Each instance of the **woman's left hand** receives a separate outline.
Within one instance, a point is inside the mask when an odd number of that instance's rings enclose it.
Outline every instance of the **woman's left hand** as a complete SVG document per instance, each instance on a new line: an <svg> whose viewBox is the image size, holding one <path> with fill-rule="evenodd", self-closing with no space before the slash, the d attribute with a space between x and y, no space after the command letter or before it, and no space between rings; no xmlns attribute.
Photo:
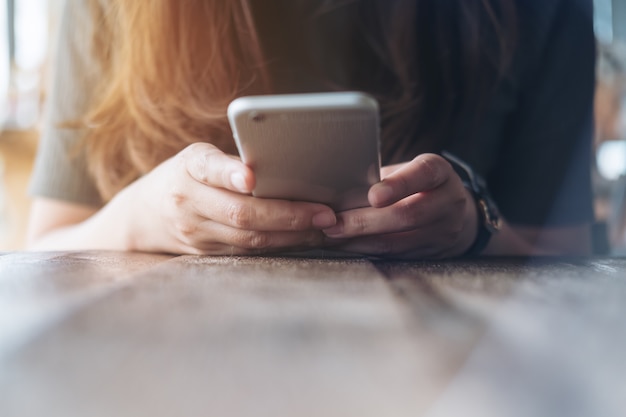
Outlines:
<svg viewBox="0 0 626 417"><path fill-rule="evenodd" d="M477 209L473 198L449 163L439 155L431 154L423 154L407 163L386 167L382 169L383 180L371 187L368 196L371 207L349 210L338 214L337 222L335 226L324 231L329 239L329 244L340 250L368 255L388 256L398 258L444 258L462 255L474 242L477 232Z"/></svg>

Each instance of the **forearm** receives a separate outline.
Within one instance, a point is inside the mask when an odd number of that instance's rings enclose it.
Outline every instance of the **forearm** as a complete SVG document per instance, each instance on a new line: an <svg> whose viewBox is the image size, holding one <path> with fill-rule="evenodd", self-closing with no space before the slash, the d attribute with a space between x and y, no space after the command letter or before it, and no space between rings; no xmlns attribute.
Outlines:
<svg viewBox="0 0 626 417"><path fill-rule="evenodd" d="M503 220L501 231L493 235L483 254L501 256L568 255L582 256L591 254L591 234L589 225L584 225L567 227L537 228L514 226Z"/></svg>
<svg viewBox="0 0 626 417"><path fill-rule="evenodd" d="M115 199L100 209L92 213L86 218L80 213L61 222L61 224L49 227L40 227L38 232L30 233L27 249L40 251L59 250L118 250L122 251L133 250L133 222L132 203L125 193L120 193ZM47 206L45 210L51 210Z"/></svg>

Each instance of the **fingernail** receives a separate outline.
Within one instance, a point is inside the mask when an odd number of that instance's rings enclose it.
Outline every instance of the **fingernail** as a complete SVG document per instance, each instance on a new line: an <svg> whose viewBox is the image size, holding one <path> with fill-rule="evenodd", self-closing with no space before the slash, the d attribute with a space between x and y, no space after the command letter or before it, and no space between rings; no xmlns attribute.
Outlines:
<svg viewBox="0 0 626 417"><path fill-rule="evenodd" d="M374 203L379 204L385 204L393 198L394 193L392 187L383 182L374 186L374 195L375 199Z"/></svg>
<svg viewBox="0 0 626 417"><path fill-rule="evenodd" d="M321 229L325 229L334 226L336 223L336 217L334 213L329 211L325 211L315 214L312 219L312 223L315 228Z"/></svg>
<svg viewBox="0 0 626 417"><path fill-rule="evenodd" d="M249 192L245 179L244 175L238 172L234 172L236 173L231 174L230 181L231 179L231 184L239 191L243 193L245 193Z"/></svg>

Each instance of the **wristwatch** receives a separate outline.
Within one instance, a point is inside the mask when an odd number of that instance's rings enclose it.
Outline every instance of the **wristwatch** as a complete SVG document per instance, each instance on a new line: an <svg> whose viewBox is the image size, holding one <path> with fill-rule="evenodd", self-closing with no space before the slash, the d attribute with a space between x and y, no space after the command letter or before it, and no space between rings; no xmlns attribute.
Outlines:
<svg viewBox="0 0 626 417"><path fill-rule="evenodd" d="M477 235L473 243L464 255L467 256L479 255L484 250L492 236L500 230L501 226L501 221L499 211L495 203L488 192L484 179L480 176L466 163L457 157L444 150L441 154L452 166L455 171L460 177L464 185L470 192L474 198L476 205L479 219Z"/></svg>

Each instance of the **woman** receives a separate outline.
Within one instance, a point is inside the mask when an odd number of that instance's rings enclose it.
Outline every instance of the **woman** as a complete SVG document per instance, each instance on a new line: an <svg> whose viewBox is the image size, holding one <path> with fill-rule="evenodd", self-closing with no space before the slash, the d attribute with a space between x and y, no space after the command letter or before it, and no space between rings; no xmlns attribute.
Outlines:
<svg viewBox="0 0 626 417"><path fill-rule="evenodd" d="M343 0L256 1L188 0L96 1L68 0L61 30L55 79L31 191L36 196L31 214L30 241L35 249L109 249L201 254L242 254L329 247L346 252L406 258L442 258L473 254L583 254L589 251L588 226L592 219L589 162L594 74L594 41L588 0ZM337 213L320 204L256 199L250 195L255 181L253 172L238 159L225 118L226 105L240 95L358 89L374 95L382 105L383 181L373 186L369 193L370 207ZM472 190L461 164L486 178L487 187ZM446 149L461 159L460 165L439 155ZM489 203L487 188L500 211Z"/></svg>

